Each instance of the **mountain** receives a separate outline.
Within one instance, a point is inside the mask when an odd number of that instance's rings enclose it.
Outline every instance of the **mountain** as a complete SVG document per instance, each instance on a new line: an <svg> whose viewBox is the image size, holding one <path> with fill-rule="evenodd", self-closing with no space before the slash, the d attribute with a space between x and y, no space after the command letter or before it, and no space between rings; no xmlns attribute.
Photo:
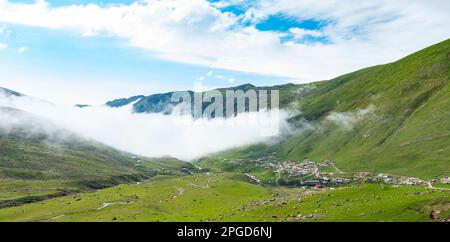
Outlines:
<svg viewBox="0 0 450 242"><path fill-rule="evenodd" d="M0 87L0 94L4 94L6 96L18 96L16 97L26 96L22 94L8 89Z"/></svg>
<svg viewBox="0 0 450 242"><path fill-rule="evenodd" d="M161 113L167 115L172 113L175 106L179 104L179 102L171 102L171 99L174 92L168 92L166 93L162 93L145 96L141 95L128 98L117 99L106 103L108 107L117 108L133 104L133 112L138 113ZM255 90L259 101L259 90L267 90L269 94L268 100L270 101L270 90L280 90L281 106L283 107L292 102L296 98L292 95L298 95L298 93L294 94L291 88L298 85L290 84L277 86L265 87L257 87L249 83L238 86L226 88L213 89L212 91L218 91L222 93L224 97L224 104L225 102L225 92L229 90L237 91L241 89L244 93L250 90ZM192 107L194 106L194 95L199 94L205 94L187 90L186 92L190 95ZM210 104L206 102L203 105L203 110ZM194 110L192 108L192 114L194 114ZM246 104L246 108L248 108L248 104Z"/></svg>
<svg viewBox="0 0 450 242"><path fill-rule="evenodd" d="M298 161L307 158L317 161L333 160L340 169L350 172L386 172L395 174L425 178L441 177L450 175L450 93L450 39L391 63L367 68L326 81L309 84L308 91L304 92L295 107L301 113L291 120L301 128L287 140L272 146L260 145L237 149L206 157L197 162L202 166L233 170L233 166L224 163L223 159L244 159L253 158L276 152L277 159ZM245 171L260 170L250 166L245 168ZM289 89L303 88L301 86L294 86Z"/></svg>
<svg viewBox="0 0 450 242"><path fill-rule="evenodd" d="M21 110L5 107L0 107L0 207L12 206L77 192L108 187L124 183L135 183L159 174L174 175L184 175L197 169L191 164L171 158L147 158L120 151L97 142L83 138L52 123L45 119Z"/></svg>
<svg viewBox="0 0 450 242"><path fill-rule="evenodd" d="M115 176L128 175L154 175L154 169L144 169L151 166L158 168L170 168L169 164L165 167L160 165L161 160L170 160L169 158L151 159L120 151L97 142L83 138L45 119L21 110L4 107L0 107L0 139L2 155L0 157L0 179L54 179L85 180L99 180ZM179 161L179 172L182 167L189 168L194 168L187 163ZM141 161L138 167L137 159Z"/></svg>
<svg viewBox="0 0 450 242"><path fill-rule="evenodd" d="M392 63L363 69L331 80L301 85L288 84L272 87L256 87L250 84L234 88L245 90L275 89L280 91L280 107L298 114L289 120L295 128L287 138L266 143L237 148L210 155L193 162L203 168L198 174L192 174L196 169L193 165L171 158L150 159L119 151L94 141L84 139L36 115L12 108L0 107L0 221L414 221L449 221L449 188L450 159L450 39ZM170 93L147 96L140 96L112 101L108 106L119 107L133 103L135 112L166 112L171 104L166 102ZM283 185L304 186L304 189L292 188ZM299 175L302 183L295 180ZM8 90L9 95L18 95Z"/></svg>
<svg viewBox="0 0 450 242"><path fill-rule="evenodd" d="M142 99L146 97L142 95L139 96L136 96L128 98L124 98L118 99L111 101L107 102L106 105L110 107L116 108L125 106Z"/></svg>
<svg viewBox="0 0 450 242"><path fill-rule="evenodd" d="M81 109L84 108L91 107L91 105L87 104L75 104L74 106Z"/></svg>

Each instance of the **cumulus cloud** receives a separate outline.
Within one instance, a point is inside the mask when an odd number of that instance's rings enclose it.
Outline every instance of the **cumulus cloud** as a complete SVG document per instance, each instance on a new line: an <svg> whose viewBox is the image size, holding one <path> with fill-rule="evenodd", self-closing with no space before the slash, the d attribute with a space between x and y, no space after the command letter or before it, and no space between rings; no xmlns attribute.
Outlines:
<svg viewBox="0 0 450 242"><path fill-rule="evenodd" d="M9 46L7 44L3 43L0 42L0 50L3 49L7 48Z"/></svg>
<svg viewBox="0 0 450 242"><path fill-rule="evenodd" d="M18 52L22 52L21 53L28 51L29 48L25 46L18 48Z"/></svg>
<svg viewBox="0 0 450 242"><path fill-rule="evenodd" d="M140 1L129 5L111 5L101 6L94 4L51 7L43 0L30 4L11 3L5 0L0 0L0 22L76 31L85 36L100 35L117 36L128 40L130 45L151 51L160 58L193 64L198 64L218 68L282 76L288 77L299 81L326 79L363 67L391 61L449 37L450 14L448 12L450 2L446 0L399 0L395 1L387 0L363 1L352 0L334 1L295 0L223 1L210 2L205 0L167 0L163 1L155 0ZM281 14L301 20L315 19L329 23L319 31L295 28L290 31L299 38L306 35L326 37L331 44L307 44L295 41L280 42L280 37L286 34L273 31L259 31L254 24L274 14ZM221 11L220 7L229 6L235 4L244 5L245 11L242 15Z"/></svg>
<svg viewBox="0 0 450 242"><path fill-rule="evenodd" d="M185 160L189 160L206 154L244 145L273 140L273 136L288 129L288 113L281 111L276 125L267 122L269 118L277 117L269 112L247 113L226 120L216 119L212 120L204 119L193 120L189 117L183 116L182 117L158 114L132 114L130 106L122 108L112 108L101 106L80 109L73 107L62 107L43 101L27 97L4 96L0 95L0 107L9 107L22 110L37 116L79 135L86 138L93 139L121 150L151 157L170 156ZM0 128L9 127L24 123L40 129L33 128L28 131L32 134L37 130L45 130L47 134L59 137L60 132L54 131L48 123L21 116L7 114L0 108Z"/></svg>

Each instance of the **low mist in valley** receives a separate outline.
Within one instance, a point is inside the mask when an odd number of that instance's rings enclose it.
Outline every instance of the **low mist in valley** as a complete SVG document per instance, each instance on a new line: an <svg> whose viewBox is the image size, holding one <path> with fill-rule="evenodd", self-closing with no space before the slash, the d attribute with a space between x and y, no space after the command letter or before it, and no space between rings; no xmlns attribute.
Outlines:
<svg viewBox="0 0 450 242"><path fill-rule="evenodd" d="M26 96L8 96L0 94L0 107L7 107L25 111L31 115L19 115L0 109L0 128L7 132L18 126L27 127L30 134L38 132L45 132L49 140L57 140L65 137L53 137L62 135L59 127L66 129L83 137L101 142L121 150L150 157L170 156L185 160L191 160L212 153L235 147L262 142L272 142L274 137L292 130L287 121L291 115L285 111L281 111L274 113L264 111L240 114L234 118L224 119L193 119L187 116L179 117L174 115L152 114L142 114L132 113L130 105L120 108L112 108L105 106L96 106L84 108L61 106ZM276 125L267 122L269 117L274 117L279 113L279 119ZM48 119L48 124L42 121Z"/></svg>

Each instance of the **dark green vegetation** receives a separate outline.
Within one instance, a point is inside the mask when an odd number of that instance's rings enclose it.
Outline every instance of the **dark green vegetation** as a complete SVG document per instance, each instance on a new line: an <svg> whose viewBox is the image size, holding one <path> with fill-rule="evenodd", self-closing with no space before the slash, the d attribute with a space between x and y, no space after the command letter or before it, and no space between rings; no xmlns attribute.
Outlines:
<svg viewBox="0 0 450 242"><path fill-rule="evenodd" d="M341 170L349 172L369 171L374 172L384 172L427 179L450 175L450 82L450 40L442 42L393 63L368 68L327 81L305 85L290 85L281 90L282 103L288 98L297 102L290 104L302 112L292 118L292 122L301 128L288 139L276 145L260 145L232 150L204 158L199 161L200 166L222 169L236 170L223 162L224 159L244 159L255 158L275 151L279 160L301 160L306 157L316 161L332 159ZM239 170L260 172L257 168L247 167Z"/></svg>
<svg viewBox="0 0 450 242"><path fill-rule="evenodd" d="M96 192L75 195L52 199L42 202L0 210L0 221L440 221L449 209L449 192L429 190L423 187L391 187L378 184L362 185L334 190L320 191L277 187L273 188L265 188L245 182L241 176L229 174L213 175L197 175L186 177L159 177L145 183L136 185L121 185ZM439 215L431 217L432 211L440 211Z"/></svg>

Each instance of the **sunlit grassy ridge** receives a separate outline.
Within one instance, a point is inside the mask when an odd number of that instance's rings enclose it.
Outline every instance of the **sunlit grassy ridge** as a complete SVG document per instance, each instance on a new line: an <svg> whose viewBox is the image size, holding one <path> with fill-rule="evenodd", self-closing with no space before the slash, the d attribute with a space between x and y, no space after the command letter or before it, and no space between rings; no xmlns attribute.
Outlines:
<svg viewBox="0 0 450 242"><path fill-rule="evenodd" d="M317 161L329 159L336 161L337 165L344 170L351 172L365 171L384 172L424 178L440 177L450 175L450 94L450 39L411 55L396 62L364 69L329 81L310 84L290 86L282 91L282 96L288 96L296 101L292 107L302 113L293 118L293 123L303 127L299 132L277 145L266 146L260 145L236 149L200 159L199 164L209 167L224 168L225 164L221 164L224 157L232 159L254 157L265 153L276 152L281 160L301 160L307 157ZM334 116L343 120L329 121ZM300 98L293 93L301 93Z"/></svg>

